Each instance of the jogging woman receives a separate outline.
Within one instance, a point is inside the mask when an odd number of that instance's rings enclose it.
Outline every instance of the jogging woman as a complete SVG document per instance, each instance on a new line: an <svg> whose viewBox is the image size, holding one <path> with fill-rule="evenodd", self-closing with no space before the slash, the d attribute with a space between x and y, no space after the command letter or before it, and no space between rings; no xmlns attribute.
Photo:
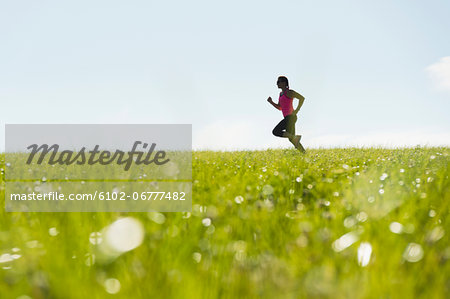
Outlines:
<svg viewBox="0 0 450 299"><path fill-rule="evenodd" d="M290 90L288 80L285 76L279 76L277 82L277 87L282 90L280 94L278 103L274 103L271 97L266 100L271 104L277 109L282 111L284 119L279 122L275 127L272 132L274 136L281 137L287 137L294 146L301 151L304 152L306 151L300 143L301 135L295 135L295 124L297 120L297 114L304 102L305 98L294 90ZM292 102L294 98L296 98L300 101L297 107L294 111Z"/></svg>

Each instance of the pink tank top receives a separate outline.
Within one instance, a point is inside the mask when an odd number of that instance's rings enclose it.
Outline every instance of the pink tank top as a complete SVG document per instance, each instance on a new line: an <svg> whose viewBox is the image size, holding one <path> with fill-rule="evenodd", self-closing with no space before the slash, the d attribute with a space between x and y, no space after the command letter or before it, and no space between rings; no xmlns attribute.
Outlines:
<svg viewBox="0 0 450 299"><path fill-rule="evenodd" d="M291 98L289 98L284 94L279 96L279 104L280 104L283 115L285 117L288 115L292 114L293 110L293 104L292 106L293 99Z"/></svg>

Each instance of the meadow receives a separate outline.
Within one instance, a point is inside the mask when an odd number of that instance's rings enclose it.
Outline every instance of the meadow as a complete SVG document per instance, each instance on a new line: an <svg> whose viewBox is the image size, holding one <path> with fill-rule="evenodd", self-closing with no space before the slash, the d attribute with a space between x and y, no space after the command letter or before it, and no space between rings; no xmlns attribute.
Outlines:
<svg viewBox="0 0 450 299"><path fill-rule="evenodd" d="M0 156L1 179L0 184L0 298L282 298L448 298L450 293L450 224L448 215L450 211L449 147L417 147L395 149L359 148L311 149L304 155L293 149L225 152L195 151L192 155L192 212L165 213L151 212L73 212L67 213L5 212L5 174L8 170L4 155Z"/></svg>

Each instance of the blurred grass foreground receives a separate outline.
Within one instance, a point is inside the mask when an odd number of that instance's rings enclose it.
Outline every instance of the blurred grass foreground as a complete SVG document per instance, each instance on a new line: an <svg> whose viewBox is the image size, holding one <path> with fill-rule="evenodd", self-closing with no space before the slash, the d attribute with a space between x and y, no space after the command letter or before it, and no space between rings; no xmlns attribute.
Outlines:
<svg viewBox="0 0 450 299"><path fill-rule="evenodd" d="M5 212L5 157L0 155L1 180L0 185L1 212L0 223L0 298L300 298L449 298L450 291L449 154L448 147L419 147L399 149L361 148L311 150L303 156L294 150L243 151L235 152L193 152L193 212L175 213L139 212L135 213L63 213Z"/></svg>

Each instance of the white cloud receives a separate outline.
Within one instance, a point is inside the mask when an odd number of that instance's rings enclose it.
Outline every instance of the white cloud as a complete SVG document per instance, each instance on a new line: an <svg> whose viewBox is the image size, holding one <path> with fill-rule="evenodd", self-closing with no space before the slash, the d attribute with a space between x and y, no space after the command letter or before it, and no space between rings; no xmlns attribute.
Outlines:
<svg viewBox="0 0 450 299"><path fill-rule="evenodd" d="M428 73L434 84L438 89L443 90L450 91L450 56L445 56L447 57L442 57L438 62L431 65L426 68L426 70Z"/></svg>

